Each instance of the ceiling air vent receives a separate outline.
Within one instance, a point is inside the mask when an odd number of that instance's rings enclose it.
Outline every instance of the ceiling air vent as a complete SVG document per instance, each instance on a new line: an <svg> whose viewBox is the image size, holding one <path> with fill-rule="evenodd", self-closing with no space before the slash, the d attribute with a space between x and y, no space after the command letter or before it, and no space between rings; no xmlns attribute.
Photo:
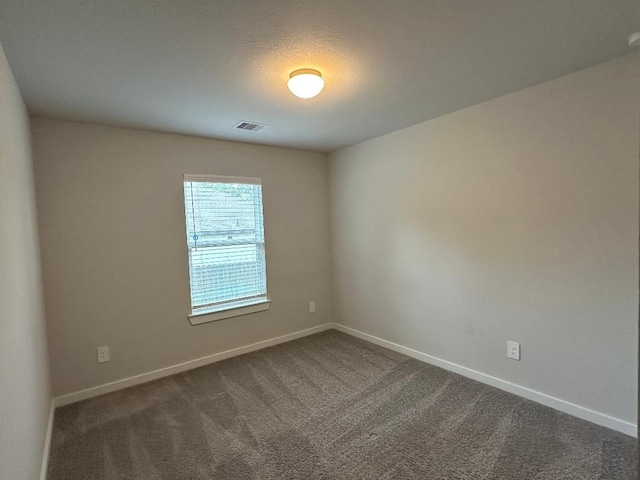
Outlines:
<svg viewBox="0 0 640 480"><path fill-rule="evenodd" d="M251 122L243 121L234 126L235 130L236 129L253 132L259 132L263 130L268 127L270 126L268 125L255 123Z"/></svg>

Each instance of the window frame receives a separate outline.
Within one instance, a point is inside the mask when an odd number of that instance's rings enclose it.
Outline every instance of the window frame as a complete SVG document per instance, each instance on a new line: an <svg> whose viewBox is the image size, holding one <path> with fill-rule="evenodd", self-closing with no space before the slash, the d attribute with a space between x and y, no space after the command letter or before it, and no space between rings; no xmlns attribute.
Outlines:
<svg viewBox="0 0 640 480"><path fill-rule="evenodd" d="M260 178L230 176L191 174L183 174L183 189L182 193L185 218L184 217L185 236L187 251L190 313L188 319L192 325L196 325L267 310L270 308L271 300L268 295L267 286L266 242L264 232L264 202L262 196L262 182ZM192 270L192 247L189 243L189 223L190 215L187 208L186 184L193 182L257 185L261 187L260 204L262 219L262 232L261 241L247 242L247 244L261 244L264 251L264 284L265 294L253 297L240 297L236 299L224 302L194 310L191 280ZM223 243L215 246L229 246ZM230 241L229 245L238 244Z"/></svg>

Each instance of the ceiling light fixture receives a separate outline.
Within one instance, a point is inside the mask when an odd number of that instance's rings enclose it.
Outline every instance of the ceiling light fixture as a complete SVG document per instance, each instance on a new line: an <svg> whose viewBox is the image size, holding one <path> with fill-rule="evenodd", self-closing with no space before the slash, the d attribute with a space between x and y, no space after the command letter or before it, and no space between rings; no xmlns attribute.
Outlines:
<svg viewBox="0 0 640 480"><path fill-rule="evenodd" d="M314 97L320 93L324 87L324 81L320 72L313 69L300 69L291 73L287 86L291 92L298 97L305 99L308 99Z"/></svg>
<svg viewBox="0 0 640 480"><path fill-rule="evenodd" d="M640 31L639 31L632 34L628 37L628 42L629 46L634 47L640 47Z"/></svg>

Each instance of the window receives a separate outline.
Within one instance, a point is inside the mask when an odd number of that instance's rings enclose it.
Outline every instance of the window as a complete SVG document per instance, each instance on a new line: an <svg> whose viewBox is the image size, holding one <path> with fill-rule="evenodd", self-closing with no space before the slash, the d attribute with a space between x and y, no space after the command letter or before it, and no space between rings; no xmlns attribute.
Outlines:
<svg viewBox="0 0 640 480"><path fill-rule="evenodd" d="M263 218L261 179L230 177L184 175L184 185L186 232L189 263L191 307L191 321L195 324L268 309ZM193 318L204 314L217 314L213 317L195 322Z"/></svg>

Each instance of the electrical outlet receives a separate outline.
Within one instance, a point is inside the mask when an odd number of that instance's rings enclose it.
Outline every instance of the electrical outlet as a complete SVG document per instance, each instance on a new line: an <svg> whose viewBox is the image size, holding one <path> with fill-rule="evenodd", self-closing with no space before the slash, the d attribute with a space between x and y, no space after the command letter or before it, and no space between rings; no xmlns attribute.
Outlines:
<svg viewBox="0 0 640 480"><path fill-rule="evenodd" d="M516 360L520 361L520 344L516 342L511 341L507 341L507 357Z"/></svg>
<svg viewBox="0 0 640 480"><path fill-rule="evenodd" d="M314 301L310 301L309 304L309 312L311 313L315 313L316 309L316 306Z"/></svg>
<svg viewBox="0 0 640 480"><path fill-rule="evenodd" d="M107 362L111 359L110 358L109 346L102 346L97 349L97 359L98 363L102 363Z"/></svg>

